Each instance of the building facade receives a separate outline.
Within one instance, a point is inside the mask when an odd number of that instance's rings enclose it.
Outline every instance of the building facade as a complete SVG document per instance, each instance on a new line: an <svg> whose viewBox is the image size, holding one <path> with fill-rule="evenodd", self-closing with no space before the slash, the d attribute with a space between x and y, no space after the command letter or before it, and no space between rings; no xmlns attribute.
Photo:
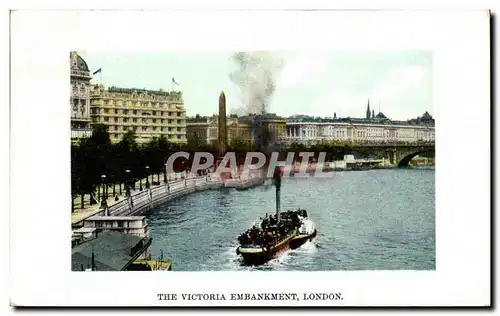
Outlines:
<svg viewBox="0 0 500 316"><path fill-rule="evenodd" d="M100 85L93 85L91 92L90 100L91 106L91 118L92 124L103 124L108 126L108 131L112 142L119 142L125 133L129 131L134 131L136 135L136 139L138 143L143 143L149 141L154 137L165 136L169 142L178 143L186 143L186 120L184 104L181 92L177 91L168 92L161 90L132 89L113 87L107 89Z"/></svg>
<svg viewBox="0 0 500 316"><path fill-rule="evenodd" d="M88 218L84 220L84 228L88 228L95 229L99 232L104 231L114 231L126 234L142 237L149 237L150 235L148 224L145 216L99 216L95 215Z"/></svg>
<svg viewBox="0 0 500 316"><path fill-rule="evenodd" d="M78 53L73 51L74 52L70 52L70 83L71 87L70 100L71 126L71 135L72 139L77 139L83 137L89 137L91 134L90 97L90 85L91 75L87 64L84 59L79 56Z"/></svg>
<svg viewBox="0 0 500 316"><path fill-rule="evenodd" d="M186 124L186 135L188 144L195 146L200 145L212 145L216 146L219 141L219 119L217 115L211 118L193 118L188 120ZM246 119L226 118L227 141L230 146L235 140L247 142L252 142L252 122Z"/></svg>
<svg viewBox="0 0 500 316"><path fill-rule="evenodd" d="M210 119L206 118L194 118L192 119L187 119L186 126L186 133L187 143L191 146L205 145L210 144L209 132L209 128L211 123ZM215 138L217 140L217 134Z"/></svg>
<svg viewBox="0 0 500 316"><path fill-rule="evenodd" d="M278 116L274 113L268 113L266 114L256 115L251 118L253 123L252 140L254 144L266 147L268 145L274 144L280 137L285 135L286 131L286 120Z"/></svg>
<svg viewBox="0 0 500 316"><path fill-rule="evenodd" d="M286 134L279 138L281 142L288 143L292 142L305 143L312 143L338 141L369 142L405 142L409 143L416 142L435 142L435 133L434 120L427 111L423 116L409 121L392 121L386 118L384 114L380 113L375 116L368 119L339 119L305 118L305 117L289 119L286 124Z"/></svg>

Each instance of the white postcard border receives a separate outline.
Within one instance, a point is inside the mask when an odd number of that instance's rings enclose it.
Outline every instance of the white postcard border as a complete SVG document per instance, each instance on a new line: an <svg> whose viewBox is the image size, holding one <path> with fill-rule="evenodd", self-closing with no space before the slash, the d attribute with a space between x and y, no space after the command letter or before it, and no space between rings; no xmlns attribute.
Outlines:
<svg viewBox="0 0 500 316"><path fill-rule="evenodd" d="M209 13L180 11L174 12L17 12L12 17L11 133L10 288L11 305L133 306L268 305L263 301L157 301L157 293L179 293L342 292L344 301L315 301L281 302L285 305L361 306L418 305L487 305L489 301L490 214L489 149L489 28L488 11L448 12L363 11L341 12L235 12L213 11ZM70 214L69 105L68 53L72 50L148 50L155 49L200 50L266 49L271 50L367 50L429 49L434 51L434 116L437 122L436 213L436 272L393 271L275 272L74 273L70 271Z"/></svg>

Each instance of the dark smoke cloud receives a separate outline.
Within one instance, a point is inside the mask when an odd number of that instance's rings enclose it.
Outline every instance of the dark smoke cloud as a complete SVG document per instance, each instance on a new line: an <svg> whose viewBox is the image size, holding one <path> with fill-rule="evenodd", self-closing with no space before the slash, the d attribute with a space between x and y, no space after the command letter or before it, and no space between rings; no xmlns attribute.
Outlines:
<svg viewBox="0 0 500 316"><path fill-rule="evenodd" d="M284 59L279 56L275 53L267 52L237 52L232 55L232 59L238 68L230 74L231 80L240 88L242 95L242 107L230 112L240 115L245 115L253 113L258 114L266 113L271 102L272 96L276 89L276 78L284 67L285 63Z"/></svg>

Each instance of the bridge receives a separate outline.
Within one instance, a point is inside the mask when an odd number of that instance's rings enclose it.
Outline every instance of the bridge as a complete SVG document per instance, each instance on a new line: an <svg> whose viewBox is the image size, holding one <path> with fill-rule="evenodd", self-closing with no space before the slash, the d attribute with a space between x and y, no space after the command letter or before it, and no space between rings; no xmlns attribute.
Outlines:
<svg viewBox="0 0 500 316"><path fill-rule="evenodd" d="M356 151L356 149L370 149L375 152L377 158L384 158L389 160L391 164L396 165L399 167L407 167L412 159L418 155L425 154L435 154L435 142L426 142L424 143L413 143L385 144L361 144L357 146L356 145L352 146L353 150Z"/></svg>
<svg viewBox="0 0 500 316"><path fill-rule="evenodd" d="M358 157L373 156L370 158L380 159L384 158L390 162L390 163L399 167L407 167L409 163L415 156L423 154L435 154L435 141L405 142L349 142L335 143L325 143L324 145L332 151L341 151L347 154L353 154Z"/></svg>

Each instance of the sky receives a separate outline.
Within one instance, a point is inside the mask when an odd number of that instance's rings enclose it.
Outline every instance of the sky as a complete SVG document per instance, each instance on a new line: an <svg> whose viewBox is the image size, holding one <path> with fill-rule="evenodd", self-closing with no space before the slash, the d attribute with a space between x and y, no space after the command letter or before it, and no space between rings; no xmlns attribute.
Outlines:
<svg viewBox="0 0 500 316"><path fill-rule="evenodd" d="M269 97L267 112L285 116L300 114L327 117L333 117L335 112L338 117L365 117L368 99L376 114L380 111L393 120L404 120L420 116L426 111L433 114L432 51L396 51L392 52L374 51L356 52L305 51L301 52L268 52L273 60L281 62L281 66L275 69L273 79L276 91ZM231 78L230 74L240 69L232 58L233 52L214 51L208 52L160 52L85 52L79 51L80 55L87 63L92 72L102 67L102 73L94 76L92 83L101 83L108 87L139 88L172 90L172 76L178 84L174 88L182 91L187 115L212 115L218 111L218 98L221 91L225 92L228 113L241 113L248 99L237 84Z"/></svg>

